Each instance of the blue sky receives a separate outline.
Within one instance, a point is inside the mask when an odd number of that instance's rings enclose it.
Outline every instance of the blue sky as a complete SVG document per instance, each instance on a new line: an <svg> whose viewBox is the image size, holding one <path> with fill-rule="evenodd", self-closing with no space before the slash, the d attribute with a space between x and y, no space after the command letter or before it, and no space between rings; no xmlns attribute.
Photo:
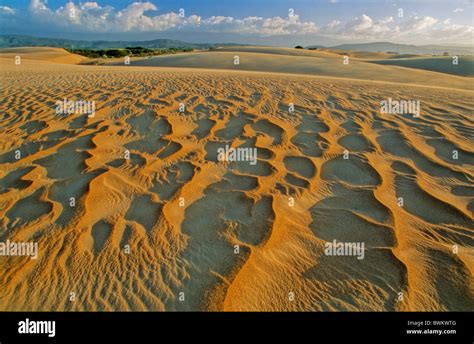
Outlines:
<svg viewBox="0 0 474 344"><path fill-rule="evenodd" d="M167 0L144 2L121 0L72 1L72 5L64 0L0 0L0 32L7 34L26 34L40 36L91 39L139 39L170 38L198 42L226 42L267 44L271 45L318 44L328 45L349 42L388 41L415 44L474 44L473 2L469 0L450 1L442 0L393 1L389 0L211 0ZM178 15L180 7L186 11L184 17ZM289 16L289 8L294 9L294 16ZM399 18L399 9L403 9L403 16Z"/></svg>

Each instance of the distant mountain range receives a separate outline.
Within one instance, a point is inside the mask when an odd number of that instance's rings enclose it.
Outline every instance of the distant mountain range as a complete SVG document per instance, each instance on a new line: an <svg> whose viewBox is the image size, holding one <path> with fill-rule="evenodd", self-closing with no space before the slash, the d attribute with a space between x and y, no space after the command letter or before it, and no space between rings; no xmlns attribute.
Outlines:
<svg viewBox="0 0 474 344"><path fill-rule="evenodd" d="M76 40L55 38L45 38L29 36L15 35L0 35L0 48L34 46L41 46L58 47L72 49L107 49L116 48L135 47L140 46L140 47L157 49L164 48L181 48L206 49L215 46L212 44L198 44L185 42L177 40L163 39L159 39L144 41L106 41L102 40L98 41ZM221 45L228 45L226 44L218 44Z"/></svg>
<svg viewBox="0 0 474 344"><path fill-rule="evenodd" d="M357 51L376 52L395 52L399 54L418 54L441 55L446 52L450 55L458 54L459 55L474 55L474 47L451 46L431 45L423 45L423 46L399 44L387 42L376 42L372 43L350 44L345 44L329 47L330 49L347 50ZM321 46L310 46L309 48L324 48Z"/></svg>
<svg viewBox="0 0 474 344"><path fill-rule="evenodd" d="M46 38L18 35L0 35L0 48L34 46L40 46L59 47L71 49L104 49L134 47L138 46L151 49L178 48L205 49L220 46L244 45L246 44L222 43L217 44L205 43L191 43L178 40L164 39L159 39L143 41L109 41L101 40L95 41L54 38ZM474 47L466 46L455 46L425 45L421 46L389 43L391 42L376 42L372 43L345 44L329 47L318 45L307 46L306 48L321 49L327 48L331 49L374 52L395 52L401 54L418 54L441 55L446 52L450 55L474 55Z"/></svg>

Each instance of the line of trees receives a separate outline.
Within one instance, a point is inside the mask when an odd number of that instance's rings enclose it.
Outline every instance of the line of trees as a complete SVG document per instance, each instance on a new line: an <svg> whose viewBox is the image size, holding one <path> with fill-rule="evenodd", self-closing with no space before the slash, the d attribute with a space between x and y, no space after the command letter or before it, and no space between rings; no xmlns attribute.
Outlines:
<svg viewBox="0 0 474 344"><path fill-rule="evenodd" d="M155 56L156 55L171 54L179 52L187 52L193 50L190 48L175 48L153 49L141 47L127 47L123 49L66 49L72 53L77 54L91 58L115 58L128 56L133 57Z"/></svg>

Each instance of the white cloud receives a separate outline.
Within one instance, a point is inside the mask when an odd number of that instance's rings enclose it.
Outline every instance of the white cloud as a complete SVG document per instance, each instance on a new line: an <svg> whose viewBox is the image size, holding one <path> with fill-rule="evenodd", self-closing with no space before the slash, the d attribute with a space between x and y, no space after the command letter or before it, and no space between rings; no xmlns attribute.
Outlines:
<svg viewBox="0 0 474 344"><path fill-rule="evenodd" d="M325 26L324 31L328 36L342 36L343 38L366 39L370 39L379 36L384 36L393 30L389 25L389 24L393 23L393 17L388 17L377 21L364 14L363 15L355 18L347 23L343 24L340 21L334 20Z"/></svg>
<svg viewBox="0 0 474 344"><path fill-rule="evenodd" d="M252 34L269 35L267 36L276 35L301 34L308 34L317 32L318 28L313 22L301 22L298 15L294 15L292 18L273 17L269 18L257 17L248 17L241 19L237 19L232 17L214 16L208 18L200 21L200 30L209 32L230 33Z"/></svg>
<svg viewBox="0 0 474 344"><path fill-rule="evenodd" d="M439 21L436 19L428 16L424 17L418 17L416 16L409 19L401 24L406 32L415 33L422 33L427 31L435 25Z"/></svg>
<svg viewBox="0 0 474 344"><path fill-rule="evenodd" d="M8 15L12 15L15 14L15 10L7 6L0 6L0 14Z"/></svg>
<svg viewBox="0 0 474 344"><path fill-rule="evenodd" d="M462 8L457 8L452 11L455 13L459 13L464 11L464 9Z"/></svg>
<svg viewBox="0 0 474 344"><path fill-rule="evenodd" d="M365 32L368 30L372 30L374 24L372 19L368 16L364 14L360 17L357 17L351 22L346 25L346 29L348 32L359 33Z"/></svg>
<svg viewBox="0 0 474 344"><path fill-rule="evenodd" d="M379 20L374 20L369 15L364 14L344 24L337 21L332 21L320 30L320 34L329 37L349 40L366 41L382 40L391 41L402 43L414 43L414 38L418 42L468 43L472 44L474 36L474 26L469 26L452 24L451 20L447 20L441 21L435 18L429 16L421 17L416 16L408 18L402 21L396 21L391 17L384 18Z"/></svg>
<svg viewBox="0 0 474 344"><path fill-rule="evenodd" d="M338 20L332 20L331 22L327 24L327 28L331 30L334 29L335 29L341 25L341 22Z"/></svg>
<svg viewBox="0 0 474 344"><path fill-rule="evenodd" d="M204 19L197 15L193 15L186 17L181 17L176 13L172 12L155 15L150 14L151 10L157 13L158 9L152 2L134 2L121 10L117 10L110 6L101 6L96 2L88 2L76 4L71 1L55 10L48 8L46 0L31 0L29 7L29 13L33 22L46 24L62 28L85 32L161 32L173 29L180 30L194 30L224 33L236 33L266 35L308 34L317 32L317 25L313 22L302 22L299 16L295 15L289 18L275 17L268 18L258 17L248 17L241 19L231 17L215 16Z"/></svg>

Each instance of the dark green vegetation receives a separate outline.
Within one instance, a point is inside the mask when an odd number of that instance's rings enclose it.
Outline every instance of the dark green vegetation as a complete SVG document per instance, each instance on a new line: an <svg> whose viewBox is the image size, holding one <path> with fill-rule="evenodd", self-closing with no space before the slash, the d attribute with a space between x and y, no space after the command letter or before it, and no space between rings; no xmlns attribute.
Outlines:
<svg viewBox="0 0 474 344"><path fill-rule="evenodd" d="M179 52L188 52L194 50L191 48L174 48L152 49L141 47L127 47L123 49L97 49L99 50L91 49L65 49L72 53L88 57L89 58L115 58L128 56L131 57L137 57L154 56L168 54L173 54Z"/></svg>

